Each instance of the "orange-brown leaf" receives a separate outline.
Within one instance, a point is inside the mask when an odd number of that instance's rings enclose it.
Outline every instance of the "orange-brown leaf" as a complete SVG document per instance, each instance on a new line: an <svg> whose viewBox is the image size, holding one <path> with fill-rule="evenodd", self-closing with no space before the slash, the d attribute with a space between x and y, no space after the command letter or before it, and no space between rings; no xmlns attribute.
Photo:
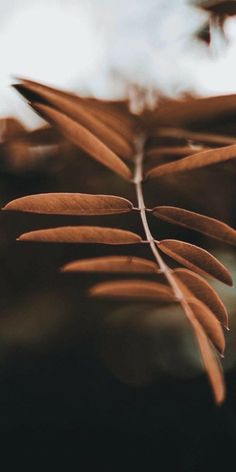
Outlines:
<svg viewBox="0 0 236 472"><path fill-rule="evenodd" d="M12 201L5 206L2 210L11 210L35 213L50 214L73 215L101 215L125 213L132 211L133 206L131 202L123 198L110 195L95 195L75 193L50 193L48 194L39 194L23 197Z"/></svg>
<svg viewBox="0 0 236 472"><path fill-rule="evenodd" d="M228 316L227 311L223 303L218 294L208 282L200 276L191 271L187 269L182 268L178 268L173 271L173 274L178 284L180 280L180 282L189 290L191 294L206 305L223 325L227 327L228 325Z"/></svg>
<svg viewBox="0 0 236 472"><path fill-rule="evenodd" d="M151 179L171 174L180 172L189 171L200 168L228 161L236 158L236 144L233 145L200 152L194 155L191 155L182 159L170 163L157 166L148 171L146 175L146 179Z"/></svg>
<svg viewBox="0 0 236 472"><path fill-rule="evenodd" d="M131 181L132 175L130 170L127 166L119 157L92 133L80 124L58 111L45 105L39 104L32 104L33 108L47 120L59 129L63 136L64 136L75 145L87 153L96 160L124 178Z"/></svg>
<svg viewBox="0 0 236 472"><path fill-rule="evenodd" d="M224 223L216 219L209 217L190 211L180 208L168 206L161 206L153 209L152 212L156 217L165 221L198 231L211 237L221 240L230 244L236 245L236 230Z"/></svg>
<svg viewBox="0 0 236 472"><path fill-rule="evenodd" d="M158 158L164 156L187 156L198 153L200 149L196 149L189 147L191 146L159 146L151 149L146 152L147 158Z"/></svg>
<svg viewBox="0 0 236 472"><path fill-rule="evenodd" d="M188 317L191 324L192 324L196 336L206 372L208 376L214 395L215 401L218 405L222 404L225 398L225 386L224 379L221 366L218 358L215 351L210 344L207 337L198 321L197 321L193 315Z"/></svg>
<svg viewBox="0 0 236 472"><path fill-rule="evenodd" d="M159 249L175 260L192 270L200 274L200 275L209 276L217 279L228 285L232 286L232 278L230 273L226 267L221 263L212 255L207 251L199 247L182 241L174 240L168 239L170 240L164 240L158 243Z"/></svg>
<svg viewBox="0 0 236 472"><path fill-rule="evenodd" d="M14 118L8 117L10 118L1 118L0 121L0 143L2 143L12 139L15 138L19 137L27 133L27 132L22 123Z"/></svg>
<svg viewBox="0 0 236 472"><path fill-rule="evenodd" d="M123 280L121 281L114 281L101 283L94 286L90 289L90 295L94 297L126 299L143 300L154 300L166 302L172 302L177 301L171 289L167 286L163 284L158 283L145 280Z"/></svg>
<svg viewBox="0 0 236 472"><path fill-rule="evenodd" d="M221 325L209 308L205 304L198 300L193 298L188 300L188 304L194 316L202 327L204 331L218 351L223 355L225 348L225 340L223 331Z"/></svg>
<svg viewBox="0 0 236 472"><path fill-rule="evenodd" d="M136 257L128 256L107 256L98 258L86 259L73 261L63 266L62 271L65 272L107 272L150 273L158 273L158 268L156 263L150 260Z"/></svg>
<svg viewBox="0 0 236 472"><path fill-rule="evenodd" d="M39 230L29 232L21 235L18 239L20 241L45 242L56 243L96 243L116 245L123 244L131 244L140 243L142 240L138 234L124 230L112 228L88 226L70 226L68 227L61 227Z"/></svg>
<svg viewBox="0 0 236 472"><path fill-rule="evenodd" d="M182 139L194 141L194 142L215 145L221 145L228 146L226 145L236 144L236 139L235 137L217 134L212 134L208 132L202 131L203 132L198 132L186 129L178 128L158 128L152 133L153 136L162 137Z"/></svg>
<svg viewBox="0 0 236 472"><path fill-rule="evenodd" d="M89 110L89 104L86 104L86 100L80 99L80 97L48 87L39 83L27 80L23 80L23 84L17 84L14 86L20 93L31 101L41 103L45 103L61 112L75 121L79 123L98 137L103 142L117 154L123 157L129 157L133 154L133 149L130 143L119 133L112 128L112 120L109 126L103 122Z"/></svg>

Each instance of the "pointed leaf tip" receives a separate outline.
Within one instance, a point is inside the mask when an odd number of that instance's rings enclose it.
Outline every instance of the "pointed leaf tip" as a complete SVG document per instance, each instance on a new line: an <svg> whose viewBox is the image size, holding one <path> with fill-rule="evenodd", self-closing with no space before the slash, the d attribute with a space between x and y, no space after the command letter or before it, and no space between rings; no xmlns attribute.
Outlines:
<svg viewBox="0 0 236 472"><path fill-rule="evenodd" d="M17 211L34 213L45 214L74 215L104 215L126 213L132 211L133 207L131 202L124 198L110 195L95 195L76 193L48 193L46 194L37 194L19 198L8 203L2 210L7 211Z"/></svg>
<svg viewBox="0 0 236 472"><path fill-rule="evenodd" d="M170 240L163 240L158 243L160 250L181 264L198 273L201 275L213 277L230 286L232 286L232 277L230 273L227 268L212 255L206 250L192 244L181 241L168 239Z"/></svg>
<svg viewBox="0 0 236 472"><path fill-rule="evenodd" d="M61 227L32 231L21 235L18 239L20 241L36 242L57 243L96 243L112 245L135 244L139 243L143 240L138 234L128 231L114 228L87 226L70 226L68 227Z"/></svg>

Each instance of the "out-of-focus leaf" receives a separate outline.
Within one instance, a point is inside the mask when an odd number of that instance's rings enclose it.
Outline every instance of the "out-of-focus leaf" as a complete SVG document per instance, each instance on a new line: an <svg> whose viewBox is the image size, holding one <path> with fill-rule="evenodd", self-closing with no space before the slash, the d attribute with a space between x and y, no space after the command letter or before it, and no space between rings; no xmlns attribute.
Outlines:
<svg viewBox="0 0 236 472"><path fill-rule="evenodd" d="M158 273L158 268L156 263L150 260L136 257L128 256L106 256L108 257L103 257L73 261L65 265L62 269L63 272L117 272L140 273Z"/></svg>

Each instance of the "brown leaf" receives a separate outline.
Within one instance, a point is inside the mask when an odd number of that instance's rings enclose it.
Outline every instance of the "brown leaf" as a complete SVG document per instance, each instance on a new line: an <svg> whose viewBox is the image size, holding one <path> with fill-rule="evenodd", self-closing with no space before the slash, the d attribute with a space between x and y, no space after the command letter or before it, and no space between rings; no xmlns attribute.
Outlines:
<svg viewBox="0 0 236 472"><path fill-rule="evenodd" d="M82 149L92 157L127 180L131 180L132 176L131 171L123 161L94 135L89 131L78 123L60 112L42 104L32 104L33 108L41 115L59 129L63 136L81 149Z"/></svg>
<svg viewBox="0 0 236 472"><path fill-rule="evenodd" d="M27 132L22 123L14 118L8 117L10 118L1 118L0 121L0 143L2 143L12 139L15 138L19 137L27 133Z"/></svg>
<svg viewBox="0 0 236 472"><path fill-rule="evenodd" d="M90 107L86 100L81 99L75 95L69 94L32 81L24 80L22 84L17 84L13 86L24 96L31 101L44 104L48 104L51 107L56 109L83 126L94 134L103 142L116 153L121 156L127 158L131 157L134 151L132 146L122 135L112 128L112 120L109 125L101 121L101 119L89 110Z"/></svg>
<svg viewBox="0 0 236 472"><path fill-rule="evenodd" d="M198 153L194 155L189 156L174 162L155 167L148 171L146 175L146 179L150 179L167 175L180 172L189 171L200 168L224 162L231 160L236 158L236 143L235 145L218 148L211 150L203 151Z"/></svg>
<svg viewBox="0 0 236 472"><path fill-rule="evenodd" d="M182 100L162 100L156 109L147 115L145 113L143 124L148 126L148 130L150 134L150 126L157 127L157 126L168 127L172 126L175 127L185 127L189 128L190 125L195 124L200 124L202 129L202 124L208 124L211 120L211 124L222 119L222 123L227 119L235 116L236 104L236 94L232 94L230 95L224 95L202 98L188 97Z"/></svg>
<svg viewBox="0 0 236 472"><path fill-rule="evenodd" d="M62 272L112 272L153 273L158 273L158 268L156 263L150 260L136 257L128 256L109 256L103 257L89 259L77 260L69 263L62 267Z"/></svg>
<svg viewBox="0 0 236 472"><path fill-rule="evenodd" d="M124 244L133 244L142 242L142 238L138 235L129 231L112 228L88 226L71 226L67 227L62 227L38 230L22 234L18 239L20 241L48 242L57 243L98 243L115 245Z"/></svg>
<svg viewBox="0 0 236 472"><path fill-rule="evenodd" d="M209 308L203 303L199 300L193 298L188 300L187 302L194 316L202 327L204 331L218 351L223 355L225 348L225 340L223 331L221 326L219 322Z"/></svg>
<svg viewBox="0 0 236 472"><path fill-rule="evenodd" d="M188 156L194 154L199 153L199 149L194 149L193 147L187 146L159 146L148 150L146 154L147 158L158 158L164 156Z"/></svg>
<svg viewBox="0 0 236 472"><path fill-rule="evenodd" d="M35 213L50 214L73 215L104 215L124 213L132 211L133 207L131 202L123 198L110 195L94 195L74 193L50 193L48 194L39 194L23 197L12 201L5 206L2 210L11 210Z"/></svg>
<svg viewBox="0 0 236 472"><path fill-rule="evenodd" d="M117 109L107 108L109 107L104 108L104 106L100 107L100 100L95 103L90 100L86 100L86 107L89 107L89 110L101 121L118 132L121 135L129 142L132 142L134 138L136 126L136 116L130 114L124 113L117 113Z"/></svg>
<svg viewBox="0 0 236 472"><path fill-rule="evenodd" d="M209 217L190 211L180 208L168 206L161 206L153 209L152 212L156 217L162 220L188 228L195 230L214 238L221 240L230 244L236 245L236 230L232 228L226 224L216 219Z"/></svg>
<svg viewBox="0 0 236 472"><path fill-rule="evenodd" d="M187 269L182 268L178 268L172 271L177 283L181 282L190 292L195 297L206 305L212 312L216 317L224 326L228 327L228 316L227 311L223 303L218 294L208 282L200 276L191 271Z"/></svg>
<svg viewBox="0 0 236 472"><path fill-rule="evenodd" d="M174 240L168 239L170 240L164 240L158 243L159 249L170 257L192 270L204 276L209 276L217 279L228 285L232 286L233 284L231 275L227 268L215 258L215 257L205 250L199 247L182 241Z"/></svg>
<svg viewBox="0 0 236 472"><path fill-rule="evenodd" d="M224 379L221 366L218 358L216 354L210 344L199 322L195 319L193 315L188 316L189 320L193 327L198 343L203 361L214 395L215 401L218 405L222 404L225 398L225 386Z"/></svg>
<svg viewBox="0 0 236 472"><path fill-rule="evenodd" d="M208 0L203 0L198 6L205 10L206 10L214 14L222 16L232 16L236 15L236 1L234 0L212 0L206 1Z"/></svg>
<svg viewBox="0 0 236 472"><path fill-rule="evenodd" d="M164 285L159 283L145 280L125 280L123 281L118 281L106 282L98 284L94 286L90 289L90 295L94 297L103 297L123 299L146 300L154 300L170 302L177 301L170 287Z"/></svg>
<svg viewBox="0 0 236 472"><path fill-rule="evenodd" d="M223 136L218 134L212 134L208 132L198 132L186 129L178 128L157 128L152 134L152 136L172 138L189 140L194 142L207 144L214 145L219 144L217 145L221 145L228 146L226 145L236 144L236 138L231 136ZM187 148L190 149L190 147Z"/></svg>

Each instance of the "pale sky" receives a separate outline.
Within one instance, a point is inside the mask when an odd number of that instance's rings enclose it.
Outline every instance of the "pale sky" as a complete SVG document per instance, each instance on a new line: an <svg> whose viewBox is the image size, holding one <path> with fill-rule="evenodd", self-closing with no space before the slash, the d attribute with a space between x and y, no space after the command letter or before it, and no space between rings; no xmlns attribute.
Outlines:
<svg viewBox="0 0 236 472"><path fill-rule="evenodd" d="M217 36L210 51L192 40L193 33L204 23L206 15L188 5L186 0L80 0L39 0L17 0L13 1L0 0L0 116L11 114L22 118L31 126L35 126L34 116L10 88L11 77L15 75L28 77L70 90L111 98L121 96L126 82L136 82L148 88L155 87L171 97L188 89L194 90L200 94L236 93L236 19L228 20L226 27L229 45L219 45Z"/></svg>

